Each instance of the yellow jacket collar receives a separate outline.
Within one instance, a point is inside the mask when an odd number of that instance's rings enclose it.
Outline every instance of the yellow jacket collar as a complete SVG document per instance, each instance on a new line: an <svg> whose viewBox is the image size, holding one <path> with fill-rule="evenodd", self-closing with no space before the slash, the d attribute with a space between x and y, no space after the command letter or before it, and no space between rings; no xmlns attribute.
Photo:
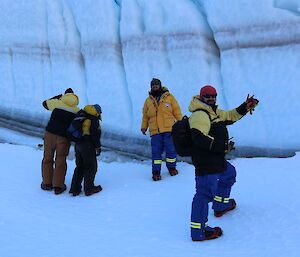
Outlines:
<svg viewBox="0 0 300 257"><path fill-rule="evenodd" d="M62 102L68 106L73 107L78 105L79 104L79 100L78 96L73 93L69 93L62 95L62 97L60 99Z"/></svg>
<svg viewBox="0 0 300 257"><path fill-rule="evenodd" d="M207 105L207 104L200 100L200 96L198 95L193 97L188 108L190 112L193 112L198 109L202 109L206 110L210 113L214 113L214 112L211 106Z"/></svg>

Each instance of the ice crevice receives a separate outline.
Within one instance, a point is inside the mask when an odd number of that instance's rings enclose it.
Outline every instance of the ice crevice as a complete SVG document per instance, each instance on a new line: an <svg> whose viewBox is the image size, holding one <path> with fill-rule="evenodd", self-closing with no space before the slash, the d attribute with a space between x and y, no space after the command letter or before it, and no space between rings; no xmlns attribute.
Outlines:
<svg viewBox="0 0 300 257"><path fill-rule="evenodd" d="M131 130L133 129L132 125L133 109L133 105L132 100L130 96L129 89L129 84L127 78L126 70L126 66L124 60L123 46L122 42L121 29L121 14L122 8L121 4L120 4L116 2L117 8L118 9L117 16L119 23L118 21L117 31L118 43L119 47L118 48L120 52L121 69L122 69L124 81L124 93L125 91L127 96L126 96L128 103L129 115L129 119L128 123L130 127L129 129Z"/></svg>
<svg viewBox="0 0 300 257"><path fill-rule="evenodd" d="M53 72L52 65L51 51L49 39L49 22L48 5L48 1L46 1L45 6L45 15L46 23L45 21L46 29L46 36L45 43L46 41L45 51L47 52L46 57L49 63L50 76L51 82L50 84L52 85L52 76ZM45 84L45 80L43 77L43 84ZM42 55L42 60L44 60L44 58Z"/></svg>
<svg viewBox="0 0 300 257"><path fill-rule="evenodd" d="M86 67L84 52L83 53L82 39L80 31L78 25L77 25L75 17L71 7L66 4L65 3L65 8L68 8L72 20L74 25L75 33L77 37L79 44L78 49L79 59L79 63L81 68L81 72L82 80L83 81L85 90L83 90L85 93L84 97L85 99L84 103L85 102L87 102L88 98L88 81ZM63 18L64 16L64 12L62 12Z"/></svg>
<svg viewBox="0 0 300 257"><path fill-rule="evenodd" d="M221 52L220 48L215 39L215 35L213 29L212 29L208 19L206 11L203 5L202 4L201 0L191 0L191 1L196 7L200 14L204 17L207 24L207 27L211 33L212 37L210 41L208 42L212 45L213 45L216 50L216 57L218 58L220 69L220 76L219 74L220 79L220 83L221 85L223 84L222 65ZM228 106L228 99L227 99L225 90L221 90L219 93L222 99L222 101L226 109ZM207 64L210 66L211 66L211 64Z"/></svg>
<svg viewBox="0 0 300 257"><path fill-rule="evenodd" d="M13 55L14 55L12 48L9 48L9 52L8 55L9 53L10 63L10 69L12 81L13 89L13 93L15 97L17 90L16 80L15 78L14 67L14 59Z"/></svg>

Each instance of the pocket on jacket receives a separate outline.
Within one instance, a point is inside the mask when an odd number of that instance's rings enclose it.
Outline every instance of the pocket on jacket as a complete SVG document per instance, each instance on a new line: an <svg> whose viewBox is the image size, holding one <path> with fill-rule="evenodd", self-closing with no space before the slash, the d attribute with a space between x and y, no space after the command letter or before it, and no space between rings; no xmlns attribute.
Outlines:
<svg viewBox="0 0 300 257"><path fill-rule="evenodd" d="M170 128L174 125L175 121L173 117L167 117L169 118L165 118L164 121L164 127L169 128Z"/></svg>

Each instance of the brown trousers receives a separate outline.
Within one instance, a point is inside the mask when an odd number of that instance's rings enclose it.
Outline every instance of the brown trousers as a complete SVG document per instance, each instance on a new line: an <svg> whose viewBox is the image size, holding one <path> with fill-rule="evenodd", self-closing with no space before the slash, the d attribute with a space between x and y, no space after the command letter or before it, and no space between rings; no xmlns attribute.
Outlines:
<svg viewBox="0 0 300 257"><path fill-rule="evenodd" d="M56 135L46 131L44 137L44 156L42 162L42 174L43 184L51 184L55 187L63 188L64 186L65 179L67 167L66 159L69 153L70 143L67 138L60 136ZM54 159L54 154L55 156L55 162Z"/></svg>

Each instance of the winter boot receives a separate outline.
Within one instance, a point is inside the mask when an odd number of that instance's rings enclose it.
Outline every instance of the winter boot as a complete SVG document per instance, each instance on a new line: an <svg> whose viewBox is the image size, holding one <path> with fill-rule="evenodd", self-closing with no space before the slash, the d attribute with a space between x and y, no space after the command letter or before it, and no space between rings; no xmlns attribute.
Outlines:
<svg viewBox="0 0 300 257"><path fill-rule="evenodd" d="M52 184L45 184L41 183L41 189L47 191L51 191L53 188Z"/></svg>
<svg viewBox="0 0 300 257"><path fill-rule="evenodd" d="M157 181L161 180L161 178L160 171L152 171L152 177L153 181Z"/></svg>
<svg viewBox="0 0 300 257"><path fill-rule="evenodd" d="M174 176L178 174L178 170L175 168L170 168L169 170L169 174L172 176Z"/></svg>
<svg viewBox="0 0 300 257"><path fill-rule="evenodd" d="M91 191L87 192L85 192L86 197L87 196L90 196L101 191L102 191L102 189L101 185L97 185L99 186L94 186Z"/></svg>
<svg viewBox="0 0 300 257"><path fill-rule="evenodd" d="M54 192L57 196L58 195L64 192L66 189L67 188L65 184L64 185L61 189L61 187L54 187Z"/></svg>
<svg viewBox="0 0 300 257"><path fill-rule="evenodd" d="M229 211L230 211L236 208L236 203L234 199L229 199L229 207L222 211L214 211L214 216L216 217L220 217L222 216Z"/></svg>
<svg viewBox="0 0 300 257"><path fill-rule="evenodd" d="M71 196L75 196L74 197L79 195L81 193L81 189L80 191L76 191L70 190L69 193L73 195Z"/></svg>
<svg viewBox="0 0 300 257"><path fill-rule="evenodd" d="M215 239L221 236L222 236L223 232L221 228L219 227L214 227L214 228L207 226L204 230L203 235L204 236L198 239L193 239L192 237L192 241L202 241Z"/></svg>

